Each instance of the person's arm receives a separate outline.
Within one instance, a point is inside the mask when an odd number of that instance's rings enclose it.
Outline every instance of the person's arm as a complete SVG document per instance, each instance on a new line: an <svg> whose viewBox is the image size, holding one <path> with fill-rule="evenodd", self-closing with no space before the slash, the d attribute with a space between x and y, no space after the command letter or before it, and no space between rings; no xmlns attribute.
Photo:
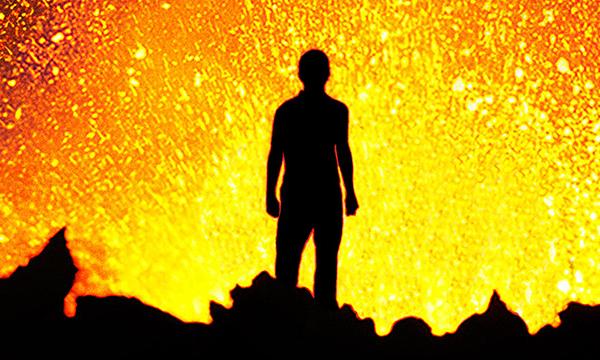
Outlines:
<svg viewBox="0 0 600 360"><path fill-rule="evenodd" d="M353 180L353 163L352 156L348 140L348 109L344 106L342 114L340 132L336 146L336 151L339 165L345 187L346 197L345 202L347 216L355 215L359 206L355 192Z"/></svg>
<svg viewBox="0 0 600 360"><path fill-rule="evenodd" d="M269 152L267 164L267 178L266 201L266 209L268 214L275 218L279 216L280 210L280 205L276 195L276 190L283 159L283 150L281 142L281 121L279 111L277 111L274 119L273 126L270 151Z"/></svg>

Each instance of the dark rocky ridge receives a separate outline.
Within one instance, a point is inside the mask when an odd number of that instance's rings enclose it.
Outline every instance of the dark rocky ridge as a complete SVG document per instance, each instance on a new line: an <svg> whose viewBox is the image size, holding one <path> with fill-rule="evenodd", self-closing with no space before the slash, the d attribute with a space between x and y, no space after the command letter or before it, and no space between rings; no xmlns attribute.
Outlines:
<svg viewBox="0 0 600 360"><path fill-rule="evenodd" d="M429 326L421 319L410 317L397 321L387 336L377 336L372 319L360 319L348 304L336 312L324 312L317 307L307 289L284 290L267 272L260 273L249 288L237 287L231 291L233 306L229 309L212 301L209 308L213 319L211 324L185 323L165 312L144 304L137 299L115 296L102 298L87 296L77 298L77 312L74 318L64 316L63 302L73 283L77 269L69 252L62 228L49 242L45 249L30 261L27 267L20 267L8 278L0 280L0 318L2 322L0 341L1 354L24 357L55 356L62 358L128 358L146 356L172 358L202 358L216 354L220 357L244 356L250 358L319 358L329 354L338 357L367 355L374 358L396 358L410 356L425 358L456 356L471 358L524 355L551 358L598 358L600 352L597 348L600 340L600 307L571 303L560 313L561 325L555 329L548 325L532 336L521 318L508 310L496 292L492 295L488 309L465 320L452 335L433 336Z"/></svg>

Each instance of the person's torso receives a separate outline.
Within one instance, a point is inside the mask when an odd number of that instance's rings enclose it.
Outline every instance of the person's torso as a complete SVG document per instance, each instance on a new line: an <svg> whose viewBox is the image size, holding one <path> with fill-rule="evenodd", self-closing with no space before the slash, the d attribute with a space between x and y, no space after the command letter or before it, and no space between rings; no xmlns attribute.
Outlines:
<svg viewBox="0 0 600 360"><path fill-rule="evenodd" d="M341 103L327 96L310 97L302 94L282 104L282 142L285 164L284 187L297 193L302 193L306 196L311 194L326 195L328 191L334 191L339 188L339 181L338 166L335 146L336 140L340 135L342 120Z"/></svg>

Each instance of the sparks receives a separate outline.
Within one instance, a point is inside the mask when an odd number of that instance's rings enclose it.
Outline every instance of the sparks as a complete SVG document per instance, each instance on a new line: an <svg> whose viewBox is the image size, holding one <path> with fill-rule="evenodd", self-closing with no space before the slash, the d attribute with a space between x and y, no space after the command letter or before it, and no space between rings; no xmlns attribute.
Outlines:
<svg viewBox="0 0 600 360"><path fill-rule="evenodd" d="M121 294L136 297L188 321L209 321L209 300L225 301L236 283L246 286L261 270L273 271L275 224L264 211L265 168L273 113L277 106L300 90L296 66L301 52L317 46L330 55L332 70L328 91L350 107L350 140L355 156L355 184L361 207L357 218L347 218L340 253L338 299L375 320L378 333L386 333L397 318L421 316L437 335L454 330L466 317L483 310L494 289L511 308L519 310L532 332L554 320L568 302L596 303L600 300L599 235L600 187L598 87L600 20L597 1L528 1L516 7L510 2L454 1L451 8L441 2L356 1L318 2L300 7L294 1L156 2L124 2L118 6L91 0L82 2L56 1L36 2L35 12L21 1L0 5L2 58L8 66L0 66L0 239L1 275L7 275L41 249L50 235L66 224L68 241L81 272L67 302L72 313L75 296ZM301 284L312 288L313 249L310 245L302 263Z"/></svg>

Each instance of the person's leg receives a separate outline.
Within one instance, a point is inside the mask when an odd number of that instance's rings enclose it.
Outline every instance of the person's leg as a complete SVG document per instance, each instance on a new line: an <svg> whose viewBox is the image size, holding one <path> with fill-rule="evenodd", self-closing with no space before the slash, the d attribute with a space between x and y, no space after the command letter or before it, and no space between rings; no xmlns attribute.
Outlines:
<svg viewBox="0 0 600 360"><path fill-rule="evenodd" d="M316 223L314 231L314 239L316 251L316 267L314 281L314 290L316 303L325 308L334 310L338 308L337 297L337 270L338 252L342 236L343 216L341 211L335 210L329 215Z"/></svg>
<svg viewBox="0 0 600 360"><path fill-rule="evenodd" d="M302 253L306 243L310 235L312 228L305 216L282 208L278 223L276 242L276 254L275 271L276 279L283 285L287 287L296 287L298 282L300 262Z"/></svg>

